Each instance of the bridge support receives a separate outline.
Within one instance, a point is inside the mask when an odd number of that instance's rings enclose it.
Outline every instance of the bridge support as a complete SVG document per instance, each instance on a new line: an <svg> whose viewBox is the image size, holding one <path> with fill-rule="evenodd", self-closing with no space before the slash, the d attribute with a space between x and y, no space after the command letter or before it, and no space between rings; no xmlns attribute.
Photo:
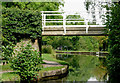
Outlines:
<svg viewBox="0 0 120 83"><path fill-rule="evenodd" d="M63 14L63 24L64 32L64 36L66 33L66 14Z"/></svg>
<svg viewBox="0 0 120 83"><path fill-rule="evenodd" d="M86 24L86 33L88 33L89 25L88 24L88 20L87 18L85 22Z"/></svg>
<svg viewBox="0 0 120 83"><path fill-rule="evenodd" d="M38 40L39 52L40 58L42 55L42 37L39 37L37 38Z"/></svg>

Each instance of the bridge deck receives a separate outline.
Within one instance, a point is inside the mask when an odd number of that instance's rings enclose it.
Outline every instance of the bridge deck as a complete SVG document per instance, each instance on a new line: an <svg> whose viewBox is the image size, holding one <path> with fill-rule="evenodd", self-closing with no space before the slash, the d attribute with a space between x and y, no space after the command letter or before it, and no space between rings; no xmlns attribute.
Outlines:
<svg viewBox="0 0 120 83"><path fill-rule="evenodd" d="M77 26L73 25L75 26L67 25L66 28L66 33L64 33L64 29L63 26L48 26L44 27L44 29L42 33L43 36L103 36L108 35L104 33L105 28L104 27L106 26L102 25L101 26L99 25L89 25L88 32L87 34L86 31L86 25L82 25L78 26L77 24Z"/></svg>

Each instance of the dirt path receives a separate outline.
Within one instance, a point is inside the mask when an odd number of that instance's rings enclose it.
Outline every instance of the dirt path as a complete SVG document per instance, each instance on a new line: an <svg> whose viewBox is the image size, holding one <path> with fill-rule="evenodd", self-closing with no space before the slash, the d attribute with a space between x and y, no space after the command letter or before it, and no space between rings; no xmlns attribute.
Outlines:
<svg viewBox="0 0 120 83"><path fill-rule="evenodd" d="M51 61L43 60L43 62L47 63L45 64L41 64L45 67L53 67L60 66L64 66L58 63L53 61Z"/></svg>
<svg viewBox="0 0 120 83"><path fill-rule="evenodd" d="M13 71L0 71L0 74L10 72L15 72Z"/></svg>

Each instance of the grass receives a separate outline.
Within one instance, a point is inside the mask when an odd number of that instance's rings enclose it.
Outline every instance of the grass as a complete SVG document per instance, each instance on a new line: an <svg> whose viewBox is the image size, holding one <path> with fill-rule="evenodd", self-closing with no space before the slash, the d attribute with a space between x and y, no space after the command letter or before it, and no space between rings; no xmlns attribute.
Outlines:
<svg viewBox="0 0 120 83"><path fill-rule="evenodd" d="M13 70L10 66L12 65L9 63L10 64L2 65L2 71L13 71Z"/></svg>
<svg viewBox="0 0 120 83"><path fill-rule="evenodd" d="M43 68L40 70L41 72L46 71L57 70L65 67L63 66L58 66L54 67L51 67Z"/></svg>
<svg viewBox="0 0 120 83"><path fill-rule="evenodd" d="M6 73L0 74L2 76L1 81L20 81L20 76L15 72L10 72Z"/></svg>
<svg viewBox="0 0 120 83"><path fill-rule="evenodd" d="M55 57L51 55L53 54L42 54L43 61L44 60L50 61L54 61L61 64L62 65L68 65L70 64L66 62L61 60L56 60L58 59L54 58Z"/></svg>

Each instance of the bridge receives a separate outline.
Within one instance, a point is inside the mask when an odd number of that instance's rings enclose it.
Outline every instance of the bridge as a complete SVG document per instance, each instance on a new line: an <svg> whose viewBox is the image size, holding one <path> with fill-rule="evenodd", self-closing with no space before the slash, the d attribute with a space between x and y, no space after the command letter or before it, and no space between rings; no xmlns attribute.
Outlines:
<svg viewBox="0 0 120 83"><path fill-rule="evenodd" d="M41 11L42 15L42 35L45 36L104 36L108 34L105 34L105 25L100 24L96 24L97 22L97 21L93 23L91 23L91 19L87 18L89 19L82 19L80 16L80 14L66 14L65 12L55 11Z"/></svg>

